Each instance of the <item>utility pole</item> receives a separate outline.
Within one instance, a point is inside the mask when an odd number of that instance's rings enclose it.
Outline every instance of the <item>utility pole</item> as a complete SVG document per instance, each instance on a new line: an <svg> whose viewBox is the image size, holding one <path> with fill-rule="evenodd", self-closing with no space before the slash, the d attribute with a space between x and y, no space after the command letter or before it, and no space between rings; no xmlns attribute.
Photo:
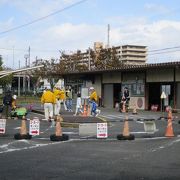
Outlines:
<svg viewBox="0 0 180 180"><path fill-rule="evenodd" d="M19 73L18 80L18 95L20 98L20 78L21 78ZM20 59L19 61L19 70L20 68Z"/></svg>

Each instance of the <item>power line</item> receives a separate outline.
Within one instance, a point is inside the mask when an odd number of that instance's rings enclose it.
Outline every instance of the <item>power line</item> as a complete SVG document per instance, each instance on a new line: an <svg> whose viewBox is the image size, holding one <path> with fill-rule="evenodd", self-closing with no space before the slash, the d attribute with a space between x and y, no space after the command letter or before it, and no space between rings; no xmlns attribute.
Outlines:
<svg viewBox="0 0 180 180"><path fill-rule="evenodd" d="M170 47L161 49L157 49L149 51L150 52L154 52L168 50L180 48L180 46L176 46L174 47Z"/></svg>
<svg viewBox="0 0 180 180"><path fill-rule="evenodd" d="M180 52L180 50L173 50L175 51L170 51L160 52L149 54L147 55L151 55L164 54L169 53Z"/></svg>
<svg viewBox="0 0 180 180"><path fill-rule="evenodd" d="M29 22L21 25L19 26L17 26L13 28L9 29L5 31L0 32L0 35L13 31L19 29L30 25L35 23L39 21L41 21L45 19L51 17L49 16L53 16L55 15L71 8L85 2L86 1L88 0L82 0L80 1L79 1L68 6L59 10L54 12L42 17Z"/></svg>

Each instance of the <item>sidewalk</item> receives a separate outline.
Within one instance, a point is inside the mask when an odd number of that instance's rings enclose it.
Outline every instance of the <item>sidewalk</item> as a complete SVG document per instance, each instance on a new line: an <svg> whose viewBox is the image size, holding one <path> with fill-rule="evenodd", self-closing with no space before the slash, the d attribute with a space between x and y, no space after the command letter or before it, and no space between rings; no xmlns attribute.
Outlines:
<svg viewBox="0 0 180 180"><path fill-rule="evenodd" d="M68 112L63 109L63 105L62 108L61 114L64 120L64 122L71 123L88 123L95 122L93 123L102 122L102 119L100 117L105 117L110 115L119 116L123 116L125 117L127 115L131 116L132 114L132 110L128 110L130 111L127 113L121 113L117 110L119 109L111 108L97 107L102 111L99 117L90 117L77 116L73 116L73 112ZM134 115L140 118L141 117L147 117L147 119L152 117L154 119L158 119L163 118L161 117L167 118L168 113L166 112L155 111L137 110L137 115ZM32 107L32 112L41 113L39 114L44 114L44 110L42 105L40 104L34 104ZM180 119L180 113L173 113L173 117L176 119ZM74 106L74 108L73 111L75 108Z"/></svg>

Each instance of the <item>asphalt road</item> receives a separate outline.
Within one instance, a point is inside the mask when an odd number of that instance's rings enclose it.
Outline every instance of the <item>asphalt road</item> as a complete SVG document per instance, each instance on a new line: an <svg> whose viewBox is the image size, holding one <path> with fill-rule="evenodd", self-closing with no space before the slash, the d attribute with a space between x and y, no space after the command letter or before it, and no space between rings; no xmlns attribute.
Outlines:
<svg viewBox="0 0 180 180"><path fill-rule="evenodd" d="M40 136L35 136L30 140L14 140L13 138L14 134L18 132L21 124L21 120L7 120L6 134L0 136L0 162L1 160L0 177L1 180L12 180L16 179L20 180L33 179L31 180L42 179L58 179L62 180L77 179L90 180L94 179L101 180L116 180L114 179L135 180L153 179L162 180L180 180L180 173L179 169L180 165L180 157L179 153L180 145L180 126L175 119L173 122L175 137L171 138L165 138L164 135L167 124L167 120L155 120L158 131L153 134L148 134L144 132L143 121L136 121L140 118L135 116L134 120L129 121L129 128L136 138L134 141L120 141L116 140L117 134L122 133L124 123L120 117L121 115L114 113L110 115L105 112L101 114L110 122L108 129L108 133L109 137L106 139L97 139L94 137L79 137L78 128L67 127L69 128L63 128L63 132L69 135L70 139L69 141L59 142L51 142L49 136L55 132L55 128L49 123L41 120L40 129ZM42 119L42 115L29 113L29 118L36 116Z"/></svg>

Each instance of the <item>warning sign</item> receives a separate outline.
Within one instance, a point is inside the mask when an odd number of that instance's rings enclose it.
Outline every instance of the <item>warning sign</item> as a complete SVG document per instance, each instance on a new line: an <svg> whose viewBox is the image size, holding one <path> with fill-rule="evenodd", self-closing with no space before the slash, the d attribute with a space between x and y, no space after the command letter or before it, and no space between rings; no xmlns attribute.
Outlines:
<svg viewBox="0 0 180 180"><path fill-rule="evenodd" d="M5 133L6 123L6 119L0 119L0 134L4 134Z"/></svg>
<svg viewBox="0 0 180 180"><path fill-rule="evenodd" d="M107 138L108 136L108 135L107 132L108 134L107 127L107 123L97 123L97 138Z"/></svg>
<svg viewBox="0 0 180 180"><path fill-rule="evenodd" d="M30 120L29 129L29 134L32 135L39 135L40 123L40 122L38 118L34 118L36 119Z"/></svg>

